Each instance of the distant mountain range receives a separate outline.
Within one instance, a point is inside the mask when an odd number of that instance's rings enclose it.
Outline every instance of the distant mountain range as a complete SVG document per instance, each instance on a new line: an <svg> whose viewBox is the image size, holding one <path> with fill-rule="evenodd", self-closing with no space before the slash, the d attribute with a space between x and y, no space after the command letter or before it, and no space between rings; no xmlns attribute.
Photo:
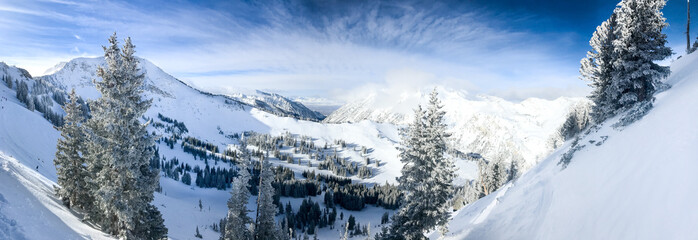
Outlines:
<svg viewBox="0 0 698 240"><path fill-rule="evenodd" d="M497 97L482 95L473 95L460 91L438 87L439 97L442 101L446 112L445 118L453 135L453 145L459 150L466 152L478 152L488 159L501 158L507 161L514 160L521 162L523 167L529 168L553 150L552 142L559 138L557 131L564 120L567 113L578 104L587 102L587 99L562 97L554 100L548 100L532 98L519 102L512 102ZM426 106L431 88L424 88L417 92L405 93L394 96L380 91L360 100L346 104L326 117L322 122L331 123L359 122L366 120L383 123L390 123L400 125L405 125L412 121L413 112L418 104Z"/></svg>

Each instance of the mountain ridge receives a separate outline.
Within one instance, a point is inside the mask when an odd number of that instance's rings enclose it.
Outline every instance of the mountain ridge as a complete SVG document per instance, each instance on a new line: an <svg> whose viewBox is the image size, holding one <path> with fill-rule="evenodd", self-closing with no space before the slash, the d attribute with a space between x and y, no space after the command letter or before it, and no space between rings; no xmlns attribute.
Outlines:
<svg viewBox="0 0 698 240"><path fill-rule="evenodd" d="M288 116L307 120L318 121L323 120L325 116L309 109L302 104L280 95L276 94L257 91L258 95L232 94L216 94L201 90L165 72L147 59L139 58L140 63L139 66L145 75L144 86L145 90L152 93L157 96L174 98L173 92L180 91L177 85L183 85L205 95L226 97L230 101L238 104L260 109L281 116ZM36 77L49 82L57 86L67 92L71 88L75 88L80 95L89 99L93 99L98 98L99 94L94 87L93 79L98 79L96 72L98 66L105 66L104 58L98 57L96 58L76 58L67 62L58 64L53 68L46 71L52 74Z"/></svg>
<svg viewBox="0 0 698 240"><path fill-rule="evenodd" d="M520 161L524 168L529 168L555 148L549 142L560 142L560 137L557 131L564 121L564 113L569 113L577 104L588 104L587 100L583 98L560 97L554 100L548 100L537 98L530 98L520 102L511 102L494 96L482 95L471 96L467 92L450 89L443 87L435 88L424 88L419 91L390 95L374 93L363 99L346 104L325 118L324 123L354 123L366 120L381 123L389 123L403 126L412 121L413 112L418 104L425 106L428 100L428 93L433 89L437 90L444 106L446 124L453 135L453 143L461 152L477 152L489 159L499 158L506 162L515 161ZM398 99L390 103L381 99Z"/></svg>

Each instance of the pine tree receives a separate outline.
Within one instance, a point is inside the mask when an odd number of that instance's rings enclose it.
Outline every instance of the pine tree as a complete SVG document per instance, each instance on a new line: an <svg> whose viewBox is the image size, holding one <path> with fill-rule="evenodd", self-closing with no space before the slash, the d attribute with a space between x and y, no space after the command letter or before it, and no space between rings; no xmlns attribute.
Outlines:
<svg viewBox="0 0 698 240"><path fill-rule="evenodd" d="M31 111L35 111L37 106L35 105L38 104L34 99L33 97L29 96L27 100L27 109Z"/></svg>
<svg viewBox="0 0 698 240"><path fill-rule="evenodd" d="M588 98L594 103L592 110L592 117L595 122L601 122L613 113L614 102L609 96L609 89L612 79L612 75L614 70L613 65L616 57L614 50L613 42L616 38L614 32L616 28L616 13L614 12L608 20L604 21L601 25L597 27L590 41L590 45L593 49L587 52L587 56L581 60L581 66L580 71L582 79L587 81L589 85L593 90Z"/></svg>
<svg viewBox="0 0 698 240"><path fill-rule="evenodd" d="M249 229L250 224L252 223L252 219L247 215L250 211L247 209L247 205L250 195L249 188L250 174L248 170L247 160L242 160L238 167L238 176L232 181L231 197L228 201L228 212L225 225L225 232L222 232L224 240L230 240L236 239L243 240L248 240L252 239L252 234Z"/></svg>
<svg viewBox="0 0 698 240"><path fill-rule="evenodd" d="M616 12L617 27L612 30L617 37L613 41L614 53L616 57L613 63L612 81L609 87L611 101L618 104L612 108L619 111L627 109L636 103L651 100L662 79L669 75L670 71L669 67L661 66L654 62L667 58L672 54L672 50L664 44L668 43L666 35L662 33L662 29L668 25L661 11L667 0L622 0Z"/></svg>
<svg viewBox="0 0 698 240"><path fill-rule="evenodd" d="M444 155L446 151L446 139L450 136L446 131L446 126L443 121L444 113L435 88L431 94L428 108L425 112L419 106L416 110L414 120L403 134L403 146L400 150L400 160L405 163L402 170L402 175L398 180L405 199L399 211L395 214L387 236L380 236L385 239L425 239L424 233L447 222L450 210L449 200L454 191L452 181L455 176L453 161Z"/></svg>
<svg viewBox="0 0 698 240"><path fill-rule="evenodd" d="M274 175L271 164L266 158L260 158L261 169L259 189L257 205L257 216L255 230L255 240L274 240L278 239L278 230L274 219L277 209L273 202L274 189L271 182L274 180Z"/></svg>
<svg viewBox="0 0 698 240"><path fill-rule="evenodd" d="M438 98L438 94L435 88L430 96L429 105L427 109L426 120L427 146L426 156L430 164L434 164L434 169L427 183L427 186L431 193L431 206L435 208L428 211L428 219L435 222L427 222L428 229L446 224L451 212L450 200L454 193L453 180L455 177L455 165L452 159L445 156L447 149L447 145L446 141L450 134L446 132L446 125L444 121L445 112L442 110L443 106Z"/></svg>
<svg viewBox="0 0 698 240"><path fill-rule="evenodd" d="M348 222L344 225L345 227L343 232L344 233L340 232L341 233L340 238L342 240L349 240L349 226Z"/></svg>
<svg viewBox="0 0 698 240"><path fill-rule="evenodd" d="M9 89L12 89L13 87L13 83L12 79L8 76L3 76L3 81L4 79L5 83Z"/></svg>
<svg viewBox="0 0 698 240"><path fill-rule="evenodd" d="M77 96L74 89L70 92L70 102L64 105L63 108L66 113L64 118L65 122L63 126L58 128L61 133L62 139L58 139L56 156L54 161L58 178L58 185L62 187L57 192L59 197L70 207L77 207L86 210L92 209L93 205L93 198L89 191L86 181L88 176L87 172L85 156L87 152L86 147L86 137L83 127L84 119L81 107L77 102Z"/></svg>
<svg viewBox="0 0 698 240"><path fill-rule="evenodd" d="M29 103L29 94L28 85L23 81L21 81L15 80L16 90L16 96L19 101L27 105L28 107Z"/></svg>
<svg viewBox="0 0 698 240"><path fill-rule="evenodd" d="M137 68L138 61L134 54L134 47L129 37L125 41L122 51L118 46L116 34L109 38L110 47L104 47L107 68L98 68L97 74L103 81L95 81L96 88L101 93L101 97L91 103L92 116L86 124L89 138L88 149L88 164L91 191L97 202L97 211L92 213L93 220L100 224L104 231L122 238L131 239L161 239L166 237L167 231L163 224L162 218L157 208L151 205L153 194L159 184L159 170L150 168L150 161L154 155L154 139L146 130L146 124L141 123L139 119L150 106L151 100L141 99L143 81L144 77Z"/></svg>
<svg viewBox="0 0 698 240"><path fill-rule="evenodd" d="M367 229L367 236L365 240L373 240L373 237L371 235L371 225L369 221Z"/></svg>
<svg viewBox="0 0 698 240"><path fill-rule="evenodd" d="M195 235L193 235L197 238L201 238L204 237L200 234L198 226L197 226L195 231Z"/></svg>

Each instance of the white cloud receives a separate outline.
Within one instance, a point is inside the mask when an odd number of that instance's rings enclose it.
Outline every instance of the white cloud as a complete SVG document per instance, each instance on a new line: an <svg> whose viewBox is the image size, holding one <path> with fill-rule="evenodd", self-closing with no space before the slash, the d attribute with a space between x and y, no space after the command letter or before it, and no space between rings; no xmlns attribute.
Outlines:
<svg viewBox="0 0 698 240"><path fill-rule="evenodd" d="M388 85L442 84L452 88L484 92L502 92L510 85L520 88L545 87L565 87L576 80L576 69L562 64L556 52L547 45L547 40L533 34L500 29L487 24L491 16L473 11L461 12L443 12L448 6L413 7L409 4L397 3L363 2L361 6L339 3L321 14L311 13L299 6L287 2L247 4L237 1L233 12L190 5L163 4L156 9L147 9L127 3L106 1L97 4L59 1L59 5L71 4L68 9L29 1L22 7L12 6L4 7L26 15L48 17L63 24L46 30L41 23L26 23L30 30L22 30L18 36L0 37L0 42L19 36L27 39L11 46L22 51L11 53L0 51L0 58L12 60L40 72L58 62L20 61L47 56L101 55L101 47L110 33L117 31L120 37L132 36L139 55L152 61L169 73L208 89L261 89L293 95L307 95L346 99L345 93L351 90L366 89L390 79ZM81 44L66 40L63 48L48 48L52 45L31 37L48 32L62 33L68 30ZM424 82L415 82L409 79L420 74L431 76ZM0 16L0 21L14 21ZM57 54L46 54L55 50Z"/></svg>

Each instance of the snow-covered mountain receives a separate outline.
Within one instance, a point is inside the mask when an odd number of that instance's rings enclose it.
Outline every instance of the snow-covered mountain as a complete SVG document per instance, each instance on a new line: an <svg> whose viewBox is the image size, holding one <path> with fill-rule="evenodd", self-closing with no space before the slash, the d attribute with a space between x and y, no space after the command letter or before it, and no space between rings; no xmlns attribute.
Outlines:
<svg viewBox="0 0 698 240"><path fill-rule="evenodd" d="M271 110L273 113L277 113L283 116L289 116L309 120L321 120L325 118L324 114L312 110L305 106L303 103L292 100L278 94L265 92L257 90L254 94L244 94L240 93L236 94L229 94L228 96L235 98L239 101L258 108Z"/></svg>
<svg viewBox="0 0 698 240"><path fill-rule="evenodd" d="M288 134L310 136L317 146L329 145L337 148L337 154L350 162L365 165L364 156L373 159L373 177L362 179L352 175L353 182L371 184L393 182L400 173L401 166L396 148L399 139L395 125L365 122L358 124L326 124L275 115L224 96L208 94L189 87L166 75L153 75L153 66L145 62L141 66L148 74L145 96L153 99L153 104L143 117L154 120L147 131L166 137L170 136L166 128L154 126L160 124L172 125L165 118L176 121L188 130L182 137L193 137L216 146L220 149L234 148L237 142L232 135L250 131L277 136ZM27 105L16 98L17 84L9 89L4 82L0 83L0 179L11 179L0 184L0 192L4 197L0 198L0 239L105 239L110 238L79 221L70 210L61 205L52 192L57 178L53 160L59 133L44 117L41 112L27 110ZM198 227L205 239L217 239L218 235L210 226L225 216L230 193L225 190L195 187L163 176L160 181L162 192L156 193L154 203L162 213L169 231L168 236L173 239L193 239L194 230ZM46 77L31 78L26 71L0 63L0 77L8 76L29 86L30 96L35 92L34 86L41 82L51 88L74 86L82 98L93 98L99 95L91 85L91 78L77 73L84 70L67 71L72 68L88 68L90 64L67 65L63 70L69 74L56 73L52 78ZM217 161L205 161L183 151L178 142L172 149L162 142L157 145L163 158L172 159L203 169L210 164L217 168L229 168L228 164ZM380 226L380 216L384 213L394 211L370 205L363 211L350 211L341 208L337 211L347 217L352 215L363 224L371 222L372 226ZM308 155L296 154L290 149L284 149L284 154L292 154L297 161L303 161L303 165L273 159L272 164L288 167L300 178L303 170L313 170L323 174L332 175L331 171L318 169L316 160L313 167L306 166L311 160ZM330 239L338 235L339 221L333 229L326 228L320 229L320 239ZM474 177L471 163L460 163L467 167L460 171L462 177L470 179ZM46 93L53 110L62 113L51 97L54 92L60 94L61 90L49 89ZM296 210L303 199L282 197L282 202L291 203ZM333 142L340 139L353 147L342 148ZM36 216L44 216L45 224L36 223ZM363 154L357 149L364 145L370 152ZM311 198L317 202L322 202L322 194ZM198 209L198 201L202 201L207 210Z"/></svg>
<svg viewBox="0 0 698 240"><path fill-rule="evenodd" d="M571 141L551 155L516 181L456 213L450 224L450 231L445 239L693 239L698 233L694 223L698 221L698 210L695 206L695 200L698 196L698 177L694 170L698 168L698 126L695 119L698 113L698 54L694 53L677 60L671 66L672 73L666 81L672 88L657 95L654 107L645 117L626 127L612 127L619 121L619 117L612 118L580 137L575 144ZM564 154L574 152L567 167L563 167L559 163ZM438 239L438 234L434 233L430 239Z"/></svg>
<svg viewBox="0 0 698 240"><path fill-rule="evenodd" d="M506 161L515 160L521 162L524 168L528 168L554 150L549 141L557 141L557 131L564 121L567 113L578 104L585 104L587 99L561 97L554 100L547 100L535 98L527 99L521 102L511 102L494 96L478 95L471 95L465 92L438 87L439 96L443 102L446 113L445 118L453 135L454 146L459 150L465 152L477 152L489 159L500 158ZM399 125L404 125L410 122L417 104L426 105L428 100L428 95L433 89L425 88L420 91L400 93L397 97L390 93L377 92L361 100L349 103L327 116L323 122L332 123L359 122L365 120L383 123L391 123Z"/></svg>
<svg viewBox="0 0 698 240"><path fill-rule="evenodd" d="M320 113L324 115L329 115L333 112L340 108L343 104L339 101L328 99L320 97L293 97L292 100L301 103L311 109Z"/></svg>
<svg viewBox="0 0 698 240"><path fill-rule="evenodd" d="M261 93L233 96L213 95L190 87L164 72L144 59L140 65L146 75L145 96L153 99L153 104L144 117L154 121L148 130L158 135L169 136L168 130L155 124L171 125L161 115L185 125L188 131L183 137L194 137L223 149L234 148L238 142L231 135L250 131L277 136L288 134L309 136L317 147L327 144L336 149L339 156L351 162L364 166L366 157L371 160L372 176L367 178L350 177L354 182L368 185L394 183L402 167L396 148L399 144L398 125L371 121L347 123L324 123L280 116L285 114L251 106L249 95L260 95L266 97L265 104L285 109L299 107L285 104L286 98L277 95ZM71 239L78 238L102 239L107 237L82 223L55 199L50 188L56 181L55 167L52 162L59 133L39 112L33 112L15 98L16 86L11 89L0 83L0 146L0 177L19 179L10 185L0 185L0 193L14 194L33 200L24 202L15 197L0 198L0 228L8 222L14 238L46 239L51 238ZM452 91L442 91L441 96L447 112L457 112L449 121L452 129L466 129L453 134L461 141L469 141L467 146L457 147L469 152L481 151L495 157L502 154L511 159L523 151L515 147L546 143L547 137L563 122L565 113L574 101L564 99L552 106L538 103L546 101L532 99L516 104L493 98L486 101L498 103L462 111L460 106L471 106L464 94ZM162 213L171 239L193 239L194 230L198 227L205 239L216 239L218 235L210 226L225 216L228 191L196 187L164 176L161 179L162 193L156 193L154 203ZM92 84L96 67L104 62L100 59L76 59L66 64L54 74L33 78L20 69L0 64L0 76L8 75L29 85L31 92L36 83L43 82L51 87L68 90L74 87L83 98L95 98L100 96ZM182 163L202 168L209 165L226 168L226 164L211 161L207 163L186 152L177 144L172 148L162 141L158 146L161 156L169 160L175 158ZM323 174L333 175L331 171L317 169L318 162L307 155L295 153L289 148L282 151L293 156L299 163L288 163L272 157L272 164L290 168L299 177L304 170L313 170ZM370 223L376 229L381 227L381 214L394 211L371 205L361 211L337 210L346 217L352 215L363 225ZM458 159L458 183L477 177L477 168L474 162ZM23 217L20 209L27 209L26 216L52 215L46 228L35 228L31 218ZM320 229L319 239L335 239L339 234L338 227ZM281 202L290 202L296 210L303 199L282 197ZM404 110L408 115L415 105L404 102ZM346 141L350 147L338 147L337 140ZM529 129L513 135L509 132L520 128ZM317 202L322 202L322 194L311 198ZM60 112L57 102L53 102L52 110ZM207 210L197 207L200 199ZM460 123L457 119L469 119L469 123ZM490 115L474 114L478 111L491 113ZM501 136L518 139L499 140ZM367 147L366 153L361 153L361 147ZM421 92L416 99L423 100ZM492 106L504 109L496 111Z"/></svg>
<svg viewBox="0 0 698 240"><path fill-rule="evenodd" d="M65 63L60 63L46 72L50 74L39 77L39 78L47 81L66 91L74 87L80 95L89 99L99 98L99 94L94 87L92 80L97 78L96 71L99 66L106 66L105 59L101 58L77 58ZM316 121L324 119L324 115L311 110L299 103L277 94L262 92L257 90L256 94L234 94L227 96L230 102L240 103L281 116L287 116ZM179 98L178 93L183 92L188 92L194 88L168 74L152 63L145 59L140 59L140 66L145 75L145 86L147 97L154 98ZM214 95L199 90L195 90L206 95Z"/></svg>

